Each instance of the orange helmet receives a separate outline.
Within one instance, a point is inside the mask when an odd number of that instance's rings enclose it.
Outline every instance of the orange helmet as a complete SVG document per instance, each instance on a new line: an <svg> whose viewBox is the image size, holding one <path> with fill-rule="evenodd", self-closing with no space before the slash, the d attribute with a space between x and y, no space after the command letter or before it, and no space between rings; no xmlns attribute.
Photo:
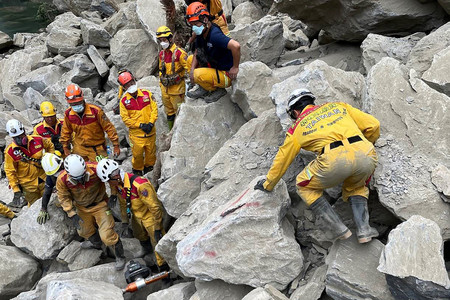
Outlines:
<svg viewBox="0 0 450 300"><path fill-rule="evenodd" d="M65 96L68 103L73 103L78 102L82 100L84 100L83 93L81 89L78 85L74 84L70 84L66 89L65 92Z"/></svg>
<svg viewBox="0 0 450 300"><path fill-rule="evenodd" d="M210 14L207 9L205 5L199 2L193 2L187 7L186 14L186 21L189 22L199 21L199 16L202 15L210 16Z"/></svg>
<svg viewBox="0 0 450 300"><path fill-rule="evenodd" d="M119 73L118 80L119 84L123 86L124 85L134 79L133 75L128 71L124 71Z"/></svg>

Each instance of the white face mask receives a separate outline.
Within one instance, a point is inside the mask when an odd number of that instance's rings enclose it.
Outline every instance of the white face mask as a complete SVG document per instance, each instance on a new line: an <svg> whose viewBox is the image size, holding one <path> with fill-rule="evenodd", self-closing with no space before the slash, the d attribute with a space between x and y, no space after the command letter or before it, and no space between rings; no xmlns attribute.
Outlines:
<svg viewBox="0 0 450 300"><path fill-rule="evenodd" d="M85 109L84 104L80 104L78 105L72 106L73 111L75 111L77 113L82 113L84 110Z"/></svg>
<svg viewBox="0 0 450 300"><path fill-rule="evenodd" d="M163 49L167 49L169 47L170 43L166 42L161 42L160 44Z"/></svg>
<svg viewBox="0 0 450 300"><path fill-rule="evenodd" d="M135 84L131 86L127 89L127 90L126 92L130 94L134 94L137 90L137 85Z"/></svg>

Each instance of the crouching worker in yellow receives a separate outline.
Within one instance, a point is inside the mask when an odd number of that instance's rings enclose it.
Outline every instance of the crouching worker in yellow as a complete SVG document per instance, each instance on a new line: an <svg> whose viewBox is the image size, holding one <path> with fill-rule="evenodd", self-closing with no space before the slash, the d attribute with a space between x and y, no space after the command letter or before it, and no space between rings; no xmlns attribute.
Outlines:
<svg viewBox="0 0 450 300"><path fill-rule="evenodd" d="M29 206L42 196L45 184L45 173L41 166L41 160L45 152L54 152L54 147L50 139L46 139L36 136L27 136L21 122L17 120L13 119L7 122L6 127L9 136L13 138L13 142L5 149L5 162L4 169L10 185L14 193L13 202L9 205L12 207L23 207L25 204L25 199Z"/></svg>
<svg viewBox="0 0 450 300"><path fill-rule="evenodd" d="M5 204L4 202L0 201L0 215L2 215L10 219L13 219L15 216L14 212L9 209Z"/></svg>
<svg viewBox="0 0 450 300"><path fill-rule="evenodd" d="M169 268L163 257L153 250L156 245L163 236L164 232L162 221L163 209L161 202L157 198L156 193L151 183L145 178L125 172L119 169L117 162L109 159L103 159L98 163L97 170L97 174L103 182L109 182L111 189L115 189L121 201L125 201L127 206L127 210L131 217L131 222L134 235L140 242L147 254L148 253L154 252L156 257L157 264L160 271L167 271Z"/></svg>
<svg viewBox="0 0 450 300"><path fill-rule="evenodd" d="M169 126L169 130L172 129L178 109L182 102L184 102L185 88L185 71L187 68L187 53L182 48L178 48L173 42L173 34L167 26L162 26L157 29L156 36L163 50L159 54L159 66L160 86L162 94L162 99L167 117L167 121Z"/></svg>
<svg viewBox="0 0 450 300"><path fill-rule="evenodd" d="M337 238L344 239L350 237L351 233L341 220L323 195L323 190L343 183L342 190L343 201L350 201L357 230L358 243L365 243L378 236L377 230L369 226L369 217L367 201L369 194L367 184L376 167L377 161L377 156L373 145L379 136L379 121L372 116L357 109L346 103L328 103L321 105L314 105L315 96L309 91L305 89L298 89L292 93L288 100L287 110L289 115L295 122L288 130L284 144L280 148L268 173L265 180L260 180L254 188L271 192L302 148L306 150L315 152L319 155L303 169L297 177L297 191L299 195L313 211L316 216L322 219L333 239Z"/></svg>
<svg viewBox="0 0 450 300"><path fill-rule="evenodd" d="M132 150L132 165L133 173L141 175L151 171L156 161L156 131L155 124L158 114L157 104L151 92L145 89L138 89L136 83L134 76L129 72L123 72L119 74L118 81L123 87L126 92L120 102L120 114L124 123L129 129L129 134Z"/></svg>
<svg viewBox="0 0 450 300"><path fill-rule="evenodd" d="M86 248L89 243L95 248L101 248L102 241L107 246L111 247L116 257L115 269L122 270L125 265L125 259L123 246L118 234L114 230L114 220L112 214L107 205L107 197L105 184L99 178L96 173L97 164L89 162L87 164L80 155L74 154L70 154L64 161L64 171L58 176L56 185L59 201L63 209L76 227L80 236L89 240L81 247Z"/></svg>

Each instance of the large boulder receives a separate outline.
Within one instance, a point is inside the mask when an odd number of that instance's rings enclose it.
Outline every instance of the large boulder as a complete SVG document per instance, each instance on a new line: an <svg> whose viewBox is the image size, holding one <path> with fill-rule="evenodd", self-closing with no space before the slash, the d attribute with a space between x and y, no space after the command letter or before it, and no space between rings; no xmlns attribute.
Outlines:
<svg viewBox="0 0 450 300"><path fill-rule="evenodd" d="M33 89L40 93L41 93L49 86L54 84L59 81L63 74L63 70L59 67L54 65L48 65L35 70L30 72L23 76L17 79L17 84L24 92L29 88Z"/></svg>
<svg viewBox="0 0 450 300"><path fill-rule="evenodd" d="M146 31L156 40L156 29L162 25L166 24L166 12L162 4L159 0L136 0L136 11L139 19Z"/></svg>
<svg viewBox="0 0 450 300"><path fill-rule="evenodd" d="M143 29L142 25L139 20L136 10L136 2L128 2L119 4L120 10L108 19L102 26L113 36L120 30L125 29Z"/></svg>
<svg viewBox="0 0 450 300"><path fill-rule="evenodd" d="M176 284L166 289L150 294L147 298L147 300L189 300L196 290L194 282L188 282Z"/></svg>
<svg viewBox="0 0 450 300"><path fill-rule="evenodd" d="M53 4L56 6L59 11L69 11L79 15L84 11L86 11L90 9L91 4L92 0L53 0Z"/></svg>
<svg viewBox="0 0 450 300"><path fill-rule="evenodd" d="M126 29L118 32L110 41L111 51L111 57L115 65L121 69L126 68L132 72L135 77L139 79L151 73L153 63L157 58L158 50L156 41L149 38L145 31L141 29Z"/></svg>
<svg viewBox="0 0 450 300"><path fill-rule="evenodd" d="M232 22L230 22L236 26L245 26L250 24L261 19L264 15L262 10L256 5L252 2L248 1L249 2L244 2L238 5L233 11L232 18L231 17Z"/></svg>
<svg viewBox="0 0 450 300"><path fill-rule="evenodd" d="M111 36L102 26L90 21L84 19L80 21L81 32L84 44L91 45L99 47L109 47L109 43Z"/></svg>
<svg viewBox="0 0 450 300"><path fill-rule="evenodd" d="M307 298L311 300L316 300L320 299L323 292L325 288L325 282L327 271L328 266L325 264L315 269L311 270L311 274L307 274L306 277L310 277L302 280L300 286L298 286L292 294L289 300L301 300Z"/></svg>
<svg viewBox="0 0 450 300"><path fill-rule="evenodd" d="M283 26L279 18L268 15L253 23L245 26L239 26L231 31L231 36L241 44L241 61L260 61L270 66L275 64L279 58L284 48L283 30Z"/></svg>
<svg viewBox="0 0 450 300"><path fill-rule="evenodd" d="M92 61L93 62L98 73L101 77L105 77L109 72L109 68L107 64L100 53L98 51L96 47L92 45L91 44L87 50L89 57Z"/></svg>
<svg viewBox="0 0 450 300"><path fill-rule="evenodd" d="M417 215L414 215L405 222L399 225L390 232L388 241L380 257L379 262L378 270L389 276L387 280L392 293L398 299L441 299L448 299L450 296L450 281L442 254L443 250L443 243L439 227L435 222ZM391 283L390 278L398 279Z"/></svg>
<svg viewBox="0 0 450 300"><path fill-rule="evenodd" d="M350 299L361 300L369 299L378 300L392 300L394 299L390 293L385 279L382 273L377 270L379 258L384 246L379 240L373 240L367 244L359 244L353 235L351 238L334 243L326 259L328 265L328 269L326 277L326 293L336 300L346 300Z"/></svg>
<svg viewBox="0 0 450 300"><path fill-rule="evenodd" d="M0 294L2 299L9 299L24 291L31 289L39 278L41 274L39 263L15 247L0 245L0 255L2 259L0 261Z"/></svg>
<svg viewBox="0 0 450 300"><path fill-rule="evenodd" d="M294 90L302 87L307 88L316 96L316 104L321 104L327 102L346 102L357 108L361 108L361 100L363 96L365 81L363 76L357 72L348 72L332 67L320 60L316 60L305 67L303 71L298 75L293 76L279 83L274 84L270 96L276 105L277 109L277 114L283 127L286 128L292 124L292 122L286 112L286 106L288 97Z"/></svg>
<svg viewBox="0 0 450 300"><path fill-rule="evenodd" d="M73 241L68 245L59 253L57 257L57 261L64 264L67 264L68 269L71 271L79 270L91 267L95 265L99 262L102 251L97 249L81 249L81 243L77 241Z"/></svg>
<svg viewBox="0 0 450 300"><path fill-rule="evenodd" d="M283 23L283 35L285 42L285 47L290 50L292 50L296 49L301 46L308 46L309 44L309 40L308 38L302 30L303 29L298 29L294 31L291 31L287 25Z"/></svg>
<svg viewBox="0 0 450 300"><path fill-rule="evenodd" d="M13 45L13 41L9 35L1 31L0 32L0 50L6 48L7 48Z"/></svg>
<svg viewBox="0 0 450 300"><path fill-rule="evenodd" d="M49 51L54 54L63 54L64 56L73 54L77 53L82 42L82 38L81 34L80 25L81 18L76 17L73 13L70 12L57 16L53 22L47 26L47 32L49 33L46 43Z"/></svg>
<svg viewBox="0 0 450 300"><path fill-rule="evenodd" d="M82 82L94 77L98 76L95 66L89 58L89 57L83 54L76 54L69 57L60 63L59 66L65 69L64 77L69 81L74 83L81 84Z"/></svg>
<svg viewBox="0 0 450 300"><path fill-rule="evenodd" d="M240 70L237 79L233 85L233 90L231 96L231 100L237 104L243 112L245 119L249 120L260 115L265 111L275 107L269 96L273 85L279 82L279 80L273 73L271 69L261 62L245 62L239 65Z"/></svg>
<svg viewBox="0 0 450 300"><path fill-rule="evenodd" d="M79 300L102 299L120 300L124 299L123 294L121 289L109 283L98 281L89 280L89 279L76 278L69 280L55 280L50 282L47 287L47 299L62 300Z"/></svg>
<svg viewBox="0 0 450 300"><path fill-rule="evenodd" d="M65 247L73 238L75 234L75 229L66 214L62 209L55 206L52 200L48 206L48 212L51 218L45 224L41 225L36 222L36 220L41 208L41 200L37 200L33 205L28 208L23 208L19 217L13 220L11 224L11 240L16 247L20 248L41 260L52 259L56 257L61 249Z"/></svg>
<svg viewBox="0 0 450 300"><path fill-rule="evenodd" d="M450 96L450 79L448 75L448 71L450 70L450 44L448 47L435 54L431 65L429 69L423 74L422 78L429 86L434 88L439 91L446 94L448 96Z"/></svg>
<svg viewBox="0 0 450 300"><path fill-rule="evenodd" d="M29 88L28 87L23 95L23 99L28 108L30 108L38 110L40 107L40 105L45 99L39 92L30 87Z"/></svg>
<svg viewBox="0 0 450 300"><path fill-rule="evenodd" d="M192 300L205 300L210 299L225 300L241 300L252 288L248 286L242 285L235 285L224 282L221 280L205 281L199 280L195 280L195 286L197 291L191 299Z"/></svg>
<svg viewBox="0 0 450 300"><path fill-rule="evenodd" d="M363 63L366 73L370 72L371 67L378 63L383 57L391 57L396 59L405 64L407 63L409 55L412 49L426 34L420 33L416 33L409 36L401 38L389 37L376 34L369 34L364 40L361 45Z"/></svg>
<svg viewBox="0 0 450 300"><path fill-rule="evenodd" d="M432 89L420 79L414 70L410 70L409 75L405 73L399 61L392 58L384 58L372 68L367 79L367 96L364 102L365 109L373 114L381 123L382 137L377 141L378 163L374 176L374 185L378 192L380 202L398 217L405 220L414 215L420 215L434 221L440 226L444 239L450 238L450 225L448 218L450 211L450 207L442 201L431 180L430 172L434 166L439 164L450 165L448 154L450 125L446 120L445 108L449 105L450 101L449 97Z"/></svg>
<svg viewBox="0 0 450 300"><path fill-rule="evenodd" d="M205 166L209 160L222 146L241 126L244 122L241 112L233 105L228 95L215 103L205 105L204 103L188 102L181 105L174 128L169 151L162 153L162 164L161 177L163 182L158 191L158 196L171 216L178 217L183 213L191 201L197 196L200 189L200 179ZM190 197L180 197L181 195Z"/></svg>
<svg viewBox="0 0 450 300"><path fill-rule="evenodd" d="M398 36L406 35L421 31L428 31L433 29L442 25L446 14L437 2L420 3L420 1L414 0L403 0L393 2L389 0L375 1L366 0L354 2L329 0L318 1L298 0L294 1L282 0L276 2L275 7L281 12L288 13L292 18L300 20L317 29L323 29L329 36L335 40L342 40L355 42L361 41L370 33L376 33L385 35Z"/></svg>

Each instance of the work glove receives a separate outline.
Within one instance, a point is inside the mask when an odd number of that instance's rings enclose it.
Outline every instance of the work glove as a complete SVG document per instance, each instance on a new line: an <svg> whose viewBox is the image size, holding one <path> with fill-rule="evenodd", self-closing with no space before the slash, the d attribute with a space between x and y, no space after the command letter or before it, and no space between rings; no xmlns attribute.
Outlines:
<svg viewBox="0 0 450 300"><path fill-rule="evenodd" d="M44 209L41 209L37 218L37 223L41 225L46 223L46 221L50 219L49 213Z"/></svg>
<svg viewBox="0 0 450 300"><path fill-rule="evenodd" d="M113 152L114 157L117 158L120 154L120 149L119 145L114 145Z"/></svg>
<svg viewBox="0 0 450 300"><path fill-rule="evenodd" d="M158 241L161 240L163 236L161 230L155 230L154 232L154 236L156 243L160 242Z"/></svg>
<svg viewBox="0 0 450 300"><path fill-rule="evenodd" d="M154 125L151 123L142 123L141 122L140 127L146 134L149 134L151 131Z"/></svg>
<svg viewBox="0 0 450 300"><path fill-rule="evenodd" d="M81 230L81 223L83 223L83 220L76 214L73 216L69 218L72 220L73 224L76 228L77 230Z"/></svg>
<svg viewBox="0 0 450 300"><path fill-rule="evenodd" d="M11 206L17 208L21 208L25 206L26 204L26 202L23 194L20 190L19 192L14 192L14 196L12 201L10 205Z"/></svg>
<svg viewBox="0 0 450 300"><path fill-rule="evenodd" d="M148 132L149 134L152 130L154 126L154 124L150 122L147 124Z"/></svg>
<svg viewBox="0 0 450 300"><path fill-rule="evenodd" d="M111 209L113 209L115 206L118 198L117 195L111 195L109 198L108 203L108 207Z"/></svg>
<svg viewBox="0 0 450 300"><path fill-rule="evenodd" d="M254 190L262 190L260 191L269 192L263 187L265 186L263 186L266 180L265 179L261 179L261 181L260 179L254 187Z"/></svg>
<svg viewBox="0 0 450 300"><path fill-rule="evenodd" d="M133 236L132 232L130 232L129 228L129 224L127 223L122 223L119 232L119 234L121 238L132 238Z"/></svg>

